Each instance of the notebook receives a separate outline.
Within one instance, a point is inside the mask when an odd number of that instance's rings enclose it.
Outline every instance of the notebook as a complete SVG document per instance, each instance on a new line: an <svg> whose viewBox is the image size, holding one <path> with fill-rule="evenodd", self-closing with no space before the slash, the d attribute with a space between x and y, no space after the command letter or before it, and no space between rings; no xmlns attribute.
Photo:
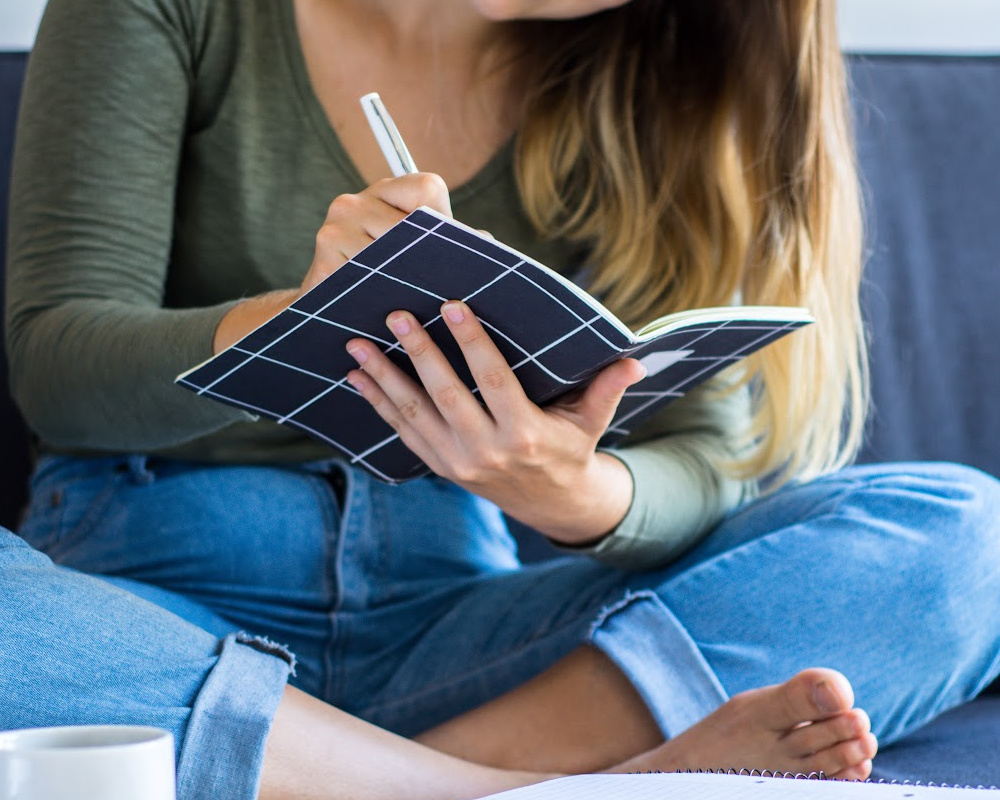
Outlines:
<svg viewBox="0 0 1000 800"><path fill-rule="evenodd" d="M830 780L812 776L775 776L771 774L724 774L705 772L701 773L602 774L573 776L549 781L489 796L491 800L792 800L799 798L806 800L943 800L982 797L983 788L960 787Z"/></svg>
<svg viewBox="0 0 1000 800"><path fill-rule="evenodd" d="M358 366L344 348L348 340L361 335L378 344L397 365L416 379L412 363L384 325L388 313L402 309L412 312L444 352L465 384L477 392L471 375L439 312L446 300L463 299L482 322L530 398L541 406L587 383L602 368L628 355L642 360L648 375L627 391L600 445L613 446L656 410L728 366L810 322L810 312L799 307L733 306L685 311L659 318L634 332L593 297L562 275L481 233L424 207L410 214L312 290L231 347L177 377L177 383L201 395L296 428L328 444L378 478L397 483L428 473L428 469L346 380L347 373Z"/></svg>

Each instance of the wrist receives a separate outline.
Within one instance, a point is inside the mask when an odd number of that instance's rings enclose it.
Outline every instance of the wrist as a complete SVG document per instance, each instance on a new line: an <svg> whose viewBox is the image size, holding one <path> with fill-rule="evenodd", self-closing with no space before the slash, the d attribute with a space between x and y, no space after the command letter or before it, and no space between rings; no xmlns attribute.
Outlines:
<svg viewBox="0 0 1000 800"><path fill-rule="evenodd" d="M300 291L292 289L276 291L248 299L231 308L220 321L213 338L213 353L217 354L239 341L272 317L286 308L298 298Z"/></svg>
<svg viewBox="0 0 1000 800"><path fill-rule="evenodd" d="M623 462L609 453L596 452L575 495L582 500L576 513L554 521L553 525L542 533L562 546L583 548L595 546L614 531L625 517L631 507L634 490L634 483L630 470Z"/></svg>

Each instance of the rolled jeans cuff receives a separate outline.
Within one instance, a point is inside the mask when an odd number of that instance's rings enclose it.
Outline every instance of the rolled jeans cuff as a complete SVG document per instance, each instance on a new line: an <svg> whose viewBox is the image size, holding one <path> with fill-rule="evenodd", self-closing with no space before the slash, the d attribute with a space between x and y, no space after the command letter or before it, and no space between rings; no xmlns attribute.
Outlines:
<svg viewBox="0 0 1000 800"><path fill-rule="evenodd" d="M590 643L606 654L628 678L647 706L666 740L674 737L708 715L728 699L727 693L686 629L656 594L651 591L631 592L618 603L605 609L595 622L590 633Z"/></svg>
<svg viewBox="0 0 1000 800"><path fill-rule="evenodd" d="M294 668L294 659L287 651L265 639L238 633L224 638L218 660L208 676L194 703L178 761L177 784L178 800L209 797L219 800L252 800L257 799L266 743L272 722L289 676Z"/></svg>

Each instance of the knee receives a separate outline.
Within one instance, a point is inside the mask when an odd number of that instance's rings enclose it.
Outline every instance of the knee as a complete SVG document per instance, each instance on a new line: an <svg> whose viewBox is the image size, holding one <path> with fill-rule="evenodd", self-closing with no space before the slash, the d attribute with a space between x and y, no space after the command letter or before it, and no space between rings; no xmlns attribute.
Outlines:
<svg viewBox="0 0 1000 800"><path fill-rule="evenodd" d="M931 546L945 547L954 554L953 558L967 557L969 561L983 561L985 566L995 567L1000 561L1000 481L976 468L953 463L930 463L900 466L907 473L905 479L914 493L912 517L927 537Z"/></svg>
<svg viewBox="0 0 1000 800"><path fill-rule="evenodd" d="M940 548L989 559L1000 558L1000 481L976 468L945 462L903 463L861 468L860 494L865 511L923 540L925 547L931 550Z"/></svg>
<svg viewBox="0 0 1000 800"><path fill-rule="evenodd" d="M9 571L26 566L48 565L51 563L47 556L34 549L19 536L0 526L0 577L7 577Z"/></svg>
<svg viewBox="0 0 1000 800"><path fill-rule="evenodd" d="M927 639L947 650L970 653L984 647L993 649L1000 631L1000 481L977 469L952 463L890 464L864 483L867 511L892 532L897 543L892 556L883 563L900 580L901 604L915 610Z"/></svg>

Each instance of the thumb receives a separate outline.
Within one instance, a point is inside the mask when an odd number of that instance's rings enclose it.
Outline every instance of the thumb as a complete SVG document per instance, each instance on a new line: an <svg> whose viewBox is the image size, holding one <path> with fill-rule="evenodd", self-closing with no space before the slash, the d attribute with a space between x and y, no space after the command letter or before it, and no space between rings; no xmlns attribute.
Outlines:
<svg viewBox="0 0 1000 800"><path fill-rule="evenodd" d="M608 366L597 375L582 394L564 408L574 416L578 425L596 438L603 434L612 420L623 395L628 388L642 380L647 374L646 368L635 358L626 358Z"/></svg>

